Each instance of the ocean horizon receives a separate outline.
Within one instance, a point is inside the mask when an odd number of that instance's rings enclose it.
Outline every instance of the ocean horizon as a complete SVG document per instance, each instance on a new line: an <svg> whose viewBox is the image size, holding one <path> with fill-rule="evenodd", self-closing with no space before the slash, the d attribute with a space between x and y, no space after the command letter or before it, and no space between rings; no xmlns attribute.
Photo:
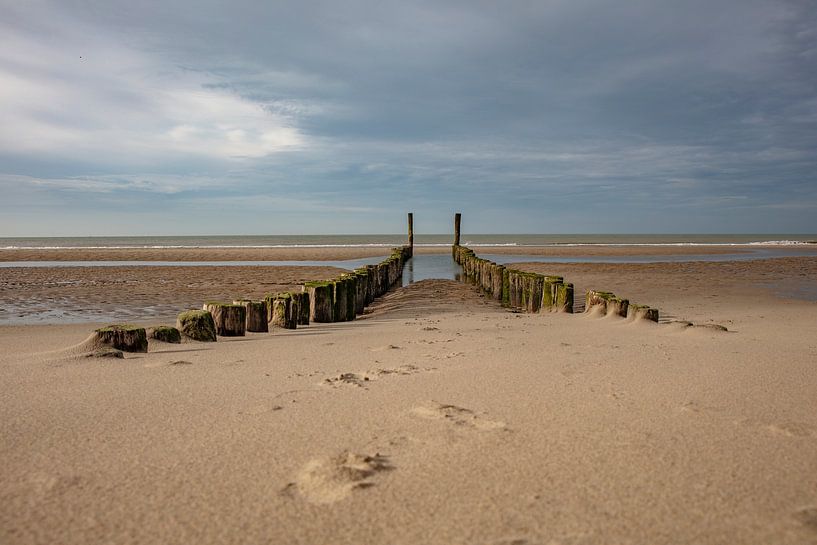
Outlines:
<svg viewBox="0 0 817 545"><path fill-rule="evenodd" d="M389 247L405 243L406 234L358 234L354 235L231 235L163 236L94 236L72 237L0 237L0 249L8 250L23 249L62 249L81 248L85 249L190 248L312 248L357 247ZM784 234L471 234L462 236L461 244L474 247L489 246L529 247L566 246L697 246L720 245L767 245L772 246L810 244L817 244L817 234ZM415 234L414 245L420 247L435 247L452 245L453 234Z"/></svg>

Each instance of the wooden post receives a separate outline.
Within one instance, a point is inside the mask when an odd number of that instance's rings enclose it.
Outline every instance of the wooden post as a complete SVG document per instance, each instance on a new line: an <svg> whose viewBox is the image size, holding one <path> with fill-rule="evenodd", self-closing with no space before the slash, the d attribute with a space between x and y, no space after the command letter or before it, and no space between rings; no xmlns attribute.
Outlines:
<svg viewBox="0 0 817 545"><path fill-rule="evenodd" d="M455 213L454 227L455 229L455 236L454 245L459 247L460 243L460 239L461 217L461 213Z"/></svg>
<svg viewBox="0 0 817 545"><path fill-rule="evenodd" d="M410 249L412 256L413 254L413 213L408 213L408 245Z"/></svg>
<svg viewBox="0 0 817 545"><path fill-rule="evenodd" d="M107 327L101 328L95 331L96 337L96 341L102 344L109 345L115 349L130 352L148 352L148 342L145 328L128 325L112 325Z"/></svg>
<svg viewBox="0 0 817 545"><path fill-rule="evenodd" d="M288 293L279 293L272 301L271 319L269 323L269 326L287 329L296 329L297 325L297 318L293 313L292 308L292 296Z"/></svg>
<svg viewBox="0 0 817 545"><path fill-rule="evenodd" d="M241 299L233 301L233 303L244 307L246 314L246 331L251 332L268 332L267 305L265 301L254 301Z"/></svg>
<svg viewBox="0 0 817 545"><path fill-rule="evenodd" d="M215 324L212 316L208 311L202 310L189 310L179 314L177 318L177 327L183 335L194 340L206 342L213 342L217 341Z"/></svg>
<svg viewBox="0 0 817 545"><path fill-rule="evenodd" d="M304 285L304 289L309 295L309 318L310 322L327 323L333 321L333 298L334 292L332 284L328 282L308 282Z"/></svg>
<svg viewBox="0 0 817 545"><path fill-rule="evenodd" d="M168 326L157 326L147 330L148 337L162 342L179 344L181 341L181 336L180 332L177 328Z"/></svg>
<svg viewBox="0 0 817 545"><path fill-rule="evenodd" d="M202 309L208 311L213 317L217 334L223 336L244 336L246 329L246 308L240 305L217 302L205 302Z"/></svg>
<svg viewBox="0 0 817 545"><path fill-rule="evenodd" d="M297 325L309 325L310 309L310 303L309 294L306 292L292 294L293 296L298 302L298 310Z"/></svg>

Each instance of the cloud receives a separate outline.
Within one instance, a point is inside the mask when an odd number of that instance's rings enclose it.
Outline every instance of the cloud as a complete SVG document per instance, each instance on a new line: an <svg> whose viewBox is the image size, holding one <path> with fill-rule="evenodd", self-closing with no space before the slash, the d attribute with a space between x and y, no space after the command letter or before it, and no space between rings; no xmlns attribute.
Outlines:
<svg viewBox="0 0 817 545"><path fill-rule="evenodd" d="M497 3L410 1L294 2L103 2L35 0L7 5L0 31L0 164L5 175L22 177L16 203L63 201L84 209L95 203L130 214L118 201L163 208L153 223L173 232L178 212L204 207L224 214L211 214L201 228L226 230L244 209L257 211L256 225L272 230L288 228L295 210L312 218L302 227L325 232L340 224L359 231L385 225L386 210L412 208L446 215L455 208L477 212L503 230L642 231L690 228L817 231L817 219L800 203L817 201L817 71L814 67L817 19L806 2L751 0L673 2L644 0L615 5L599 0ZM287 212L264 215L264 205Z"/></svg>
<svg viewBox="0 0 817 545"><path fill-rule="evenodd" d="M67 25L56 29L59 38L45 43L41 37L5 26L0 42L0 113L3 129L0 133L0 148L6 153L24 155L42 154L104 163L147 164L181 156L199 156L227 160L258 157L306 146L305 138L297 127L297 103L285 109L243 98L232 89L214 84L218 79L208 74L183 69L121 44L107 34Z"/></svg>

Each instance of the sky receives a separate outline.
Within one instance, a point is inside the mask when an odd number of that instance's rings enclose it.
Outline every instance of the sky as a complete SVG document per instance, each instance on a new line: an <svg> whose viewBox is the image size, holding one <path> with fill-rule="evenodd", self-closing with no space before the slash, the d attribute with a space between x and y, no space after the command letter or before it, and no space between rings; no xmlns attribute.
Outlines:
<svg viewBox="0 0 817 545"><path fill-rule="evenodd" d="M405 212L414 211L417 233L449 233L454 211L477 233L817 233L817 13L813 1L699 0L413 1L140 0L0 0L0 236L397 233L405 230Z"/></svg>

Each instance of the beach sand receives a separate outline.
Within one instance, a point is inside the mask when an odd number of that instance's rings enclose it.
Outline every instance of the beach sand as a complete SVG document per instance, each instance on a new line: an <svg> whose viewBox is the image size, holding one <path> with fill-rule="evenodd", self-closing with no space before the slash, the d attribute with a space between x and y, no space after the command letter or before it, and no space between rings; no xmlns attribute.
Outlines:
<svg viewBox="0 0 817 545"><path fill-rule="evenodd" d="M94 248L52 249L0 249L0 262L27 261L277 261L308 261L345 260L388 255L388 247L357 247L233 248L201 247L197 248ZM807 252L817 255L817 244L786 246L728 245L650 246L631 245L617 246L496 246L473 247L480 254L517 254L566 257L575 256L628 256L641 255L664 256L695 255L744 254L768 247L780 252L802 253ZM449 254L451 246L416 246L415 254Z"/></svg>
<svg viewBox="0 0 817 545"><path fill-rule="evenodd" d="M518 314L507 311L463 283L428 280L391 292L354 323L321 324L205 344L153 345L149 354L128 354L124 360L86 358L73 349L94 329L92 324L0 327L0 379L4 385L0 419L0 543L246 543L532 544L687 543L814 544L817 538L817 304L784 297L801 282L814 282L817 262L813 257L748 262L629 265L597 264L527 264L522 267L564 276L582 289L594 286L660 309L666 318L727 325L729 332L669 323L637 323L580 314ZM273 268L263 275L269 283L285 285Z"/></svg>

